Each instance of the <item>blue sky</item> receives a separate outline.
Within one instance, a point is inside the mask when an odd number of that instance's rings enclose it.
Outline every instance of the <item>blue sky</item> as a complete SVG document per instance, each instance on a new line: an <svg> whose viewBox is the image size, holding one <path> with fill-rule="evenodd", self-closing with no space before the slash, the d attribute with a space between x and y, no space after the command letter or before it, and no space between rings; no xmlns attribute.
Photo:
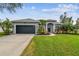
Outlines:
<svg viewBox="0 0 79 59"><path fill-rule="evenodd" d="M60 3L59 4L57 3L26 3L28 4L23 4L23 8L22 9L18 9L17 8L16 13L12 13L12 14L7 11L3 12L5 13L0 13L0 17L1 19L5 19L7 17L11 19L12 20L23 19L28 18L32 18L36 20L39 19L49 19L58 20L59 22L59 19L60 15L64 13L65 12L67 12L67 15L71 17L72 15L74 22L79 16L79 4L75 3L77 4L72 4L70 3L66 4L62 3L64 4Z"/></svg>

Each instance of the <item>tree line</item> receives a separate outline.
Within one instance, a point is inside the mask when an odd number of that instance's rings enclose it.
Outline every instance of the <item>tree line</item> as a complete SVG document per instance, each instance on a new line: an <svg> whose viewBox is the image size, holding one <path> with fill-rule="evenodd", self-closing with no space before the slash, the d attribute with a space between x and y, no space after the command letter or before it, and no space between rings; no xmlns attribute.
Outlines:
<svg viewBox="0 0 79 59"><path fill-rule="evenodd" d="M73 33L77 34L79 31L79 18L77 18L76 23L77 24L73 24L73 22L72 17L68 17L66 12L65 11L63 15L60 15L60 23L61 23L60 27L56 29L56 33Z"/></svg>

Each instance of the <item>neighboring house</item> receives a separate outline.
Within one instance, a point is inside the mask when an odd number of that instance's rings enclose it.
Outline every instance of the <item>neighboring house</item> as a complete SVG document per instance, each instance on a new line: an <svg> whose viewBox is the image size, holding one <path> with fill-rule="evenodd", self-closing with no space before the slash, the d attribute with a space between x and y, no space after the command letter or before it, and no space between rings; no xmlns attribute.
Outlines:
<svg viewBox="0 0 79 59"><path fill-rule="evenodd" d="M27 19L23 19L19 20L16 20L12 21L13 25L13 33L18 34L26 34L24 33L29 34L37 34L37 33L39 26L39 20ZM48 20L47 21L45 27L46 31L51 32L51 33L55 32L56 27L60 24L60 22L59 24L56 20L52 20L50 19Z"/></svg>

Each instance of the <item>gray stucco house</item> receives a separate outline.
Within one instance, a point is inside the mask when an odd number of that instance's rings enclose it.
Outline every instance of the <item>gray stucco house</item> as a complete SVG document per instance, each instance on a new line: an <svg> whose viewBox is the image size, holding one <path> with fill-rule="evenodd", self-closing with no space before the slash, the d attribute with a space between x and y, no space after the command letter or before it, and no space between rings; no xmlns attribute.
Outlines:
<svg viewBox="0 0 79 59"><path fill-rule="evenodd" d="M39 20L27 19L19 19L21 20L16 20L12 21L13 25L13 33L16 34L37 34L37 33L39 26ZM54 33L56 29L56 28L60 23L55 20L48 19L45 26L46 31L49 32Z"/></svg>

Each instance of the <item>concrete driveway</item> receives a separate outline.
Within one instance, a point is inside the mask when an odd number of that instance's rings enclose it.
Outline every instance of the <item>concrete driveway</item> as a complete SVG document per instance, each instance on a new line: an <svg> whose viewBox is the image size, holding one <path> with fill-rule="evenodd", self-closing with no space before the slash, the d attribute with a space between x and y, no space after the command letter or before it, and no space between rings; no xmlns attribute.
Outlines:
<svg viewBox="0 0 79 59"><path fill-rule="evenodd" d="M34 35L32 34L14 34L16 35L12 35L1 37L0 38L0 56L19 56L30 42Z"/></svg>

